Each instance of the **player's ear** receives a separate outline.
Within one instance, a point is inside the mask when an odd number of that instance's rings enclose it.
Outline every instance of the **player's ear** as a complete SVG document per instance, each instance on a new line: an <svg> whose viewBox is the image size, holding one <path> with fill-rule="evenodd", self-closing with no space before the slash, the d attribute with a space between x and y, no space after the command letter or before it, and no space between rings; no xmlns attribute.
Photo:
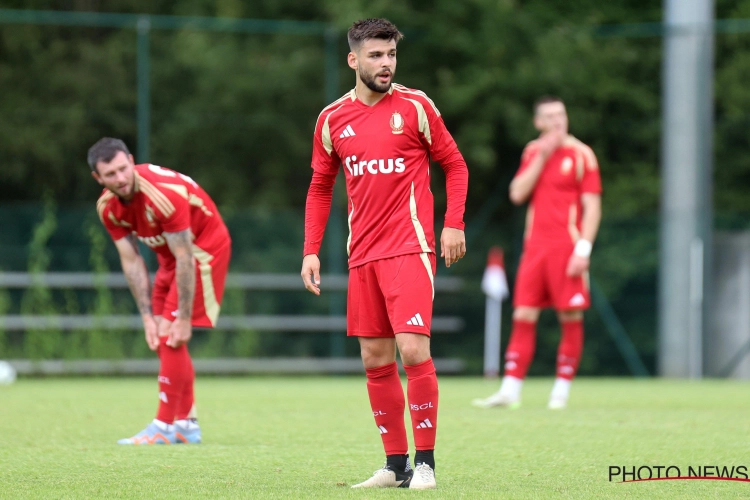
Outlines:
<svg viewBox="0 0 750 500"><path fill-rule="evenodd" d="M129 154L128 156L131 163L131 164L135 164L134 157L132 154Z"/></svg>
<svg viewBox="0 0 750 500"><path fill-rule="evenodd" d="M101 185L103 185L103 183L98 173L99 172L93 171L91 173L93 178Z"/></svg>
<svg viewBox="0 0 750 500"><path fill-rule="evenodd" d="M347 61L350 68L354 70L358 70L358 64L357 57L356 53L352 52L350 52L347 57Z"/></svg>

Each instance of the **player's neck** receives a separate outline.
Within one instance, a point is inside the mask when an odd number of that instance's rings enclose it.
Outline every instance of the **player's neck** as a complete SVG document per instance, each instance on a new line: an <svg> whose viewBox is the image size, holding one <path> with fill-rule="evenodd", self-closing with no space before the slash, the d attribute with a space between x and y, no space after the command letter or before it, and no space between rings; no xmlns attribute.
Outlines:
<svg viewBox="0 0 750 500"><path fill-rule="evenodd" d="M373 106L382 100L387 94L387 92L382 93L373 91L360 80L358 78L355 87L355 93L358 99L364 104L368 106Z"/></svg>

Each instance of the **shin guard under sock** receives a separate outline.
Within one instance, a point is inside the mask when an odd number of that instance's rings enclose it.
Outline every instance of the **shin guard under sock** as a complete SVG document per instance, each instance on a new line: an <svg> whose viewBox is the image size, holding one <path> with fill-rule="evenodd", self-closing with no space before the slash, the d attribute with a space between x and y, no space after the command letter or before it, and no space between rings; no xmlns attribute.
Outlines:
<svg viewBox="0 0 750 500"><path fill-rule="evenodd" d="M527 373L533 359L536 341L536 322L529 322L517 320L513 320L513 328L505 356L505 368L504 375L513 377L523 380Z"/></svg>
<svg viewBox="0 0 750 500"><path fill-rule="evenodd" d="M396 362L374 368L366 369L367 387L372 410L376 424L380 432L386 455L406 455L408 451L408 446L404 420L405 400Z"/></svg>
<svg viewBox="0 0 750 500"><path fill-rule="evenodd" d="M431 358L419 364L404 367L407 377L407 395L413 429L415 446L417 451L424 450L433 450L435 446L438 411L438 384L434 365Z"/></svg>

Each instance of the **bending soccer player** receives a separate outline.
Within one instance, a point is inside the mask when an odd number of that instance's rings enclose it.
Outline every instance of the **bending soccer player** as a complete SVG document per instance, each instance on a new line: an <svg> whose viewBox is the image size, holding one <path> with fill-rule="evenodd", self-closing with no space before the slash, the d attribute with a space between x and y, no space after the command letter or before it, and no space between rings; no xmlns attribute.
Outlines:
<svg viewBox="0 0 750 500"><path fill-rule="evenodd" d="M304 256L301 275L307 289L318 296L321 292L319 251L331 204L333 188L341 163L345 166L350 234L347 246L349 258L349 278L347 308L347 335L359 337L371 408L386 452L386 464L369 479L353 487L408 487L416 489L436 488L434 451L438 411L438 385L430 350L430 333L436 266L433 204L429 171L431 158L439 162L446 174L447 208L441 240L441 255L449 267L466 254L463 215L469 175L465 162L433 102L424 93L394 83L397 44L403 35L386 19L368 19L355 22L348 32L349 49L348 64L356 73L356 87L323 110L318 119L314 136L312 165L313 173L306 204ZM414 471L410 466L404 412L406 403L395 360L397 346L407 375L407 396L416 450Z"/></svg>
<svg viewBox="0 0 750 500"><path fill-rule="evenodd" d="M597 161L592 149L568 133L568 119L564 103L557 97L543 97L535 105L534 125L541 133L540 137L526 145L520 167L510 186L510 200L519 206L529 200L524 247L515 283L514 298L513 328L505 356L504 377L499 391L486 399L475 400L474 405L482 407L500 406L514 408L520 406L522 384L534 356L536 337L536 326L541 310L547 306L556 309L562 332L557 358L556 378L548 405L550 409L566 408L571 383L576 373L583 351L583 313L590 305L588 274L591 252L601 218L601 183Z"/></svg>
<svg viewBox="0 0 750 500"><path fill-rule="evenodd" d="M160 360L159 385L159 404L156 418L141 432L130 438L119 440L119 444L156 444L201 443L201 431L196 418L193 389L195 376L187 345L192 335L192 327L213 328L218 318L231 251L231 242L229 233L212 199L188 176L151 164L136 164L124 142L118 139L103 138L91 147L88 153L88 160L94 179L105 188L97 203L97 210L118 251L124 273L143 320L146 341L150 349L157 352ZM138 239L157 253L159 266L152 292L147 268L138 248Z"/></svg>

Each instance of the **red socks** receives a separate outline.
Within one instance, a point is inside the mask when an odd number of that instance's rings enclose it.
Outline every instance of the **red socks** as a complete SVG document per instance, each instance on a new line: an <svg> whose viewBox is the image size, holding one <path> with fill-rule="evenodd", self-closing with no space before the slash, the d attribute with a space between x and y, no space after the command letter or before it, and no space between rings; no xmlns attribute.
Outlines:
<svg viewBox="0 0 750 500"><path fill-rule="evenodd" d="M431 358L419 364L410 366L404 366L408 381L407 386L407 394L412 424L414 429L415 450L433 450L435 446L438 408L438 388L436 372Z"/></svg>
<svg viewBox="0 0 750 500"><path fill-rule="evenodd" d="M375 368L366 369L367 387L372 410L375 418L375 422L380 431L386 455L404 455L408 453L408 446L404 420L405 400L396 362Z"/></svg>
<svg viewBox="0 0 750 500"><path fill-rule="evenodd" d="M513 327L505 356L505 370L504 375L514 377L520 379L524 379L528 371L534 355L536 340L536 322L529 322L517 320L513 320Z"/></svg>
<svg viewBox="0 0 750 500"><path fill-rule="evenodd" d="M557 377L569 380L573 379L577 371L583 351L583 339L584 333L582 320L565 322L561 323L562 335L558 350L557 363Z"/></svg>
<svg viewBox="0 0 750 500"><path fill-rule="evenodd" d="M386 455L406 455L408 451L407 437L404 420L405 403L403 391L396 364L394 363L366 370L368 392L375 421L381 433ZM431 358L417 365L404 367L408 378L407 391L412 424L414 428L414 437L416 450L433 450L435 445L438 405L438 389L436 372Z"/></svg>
<svg viewBox="0 0 750 500"><path fill-rule="evenodd" d="M158 353L160 359L159 386L159 396L160 402L156 419L165 423L172 424L174 420L187 418L193 406L193 391L194 373L191 359L186 344L177 348L168 347L166 343L168 337L160 337Z"/></svg>

